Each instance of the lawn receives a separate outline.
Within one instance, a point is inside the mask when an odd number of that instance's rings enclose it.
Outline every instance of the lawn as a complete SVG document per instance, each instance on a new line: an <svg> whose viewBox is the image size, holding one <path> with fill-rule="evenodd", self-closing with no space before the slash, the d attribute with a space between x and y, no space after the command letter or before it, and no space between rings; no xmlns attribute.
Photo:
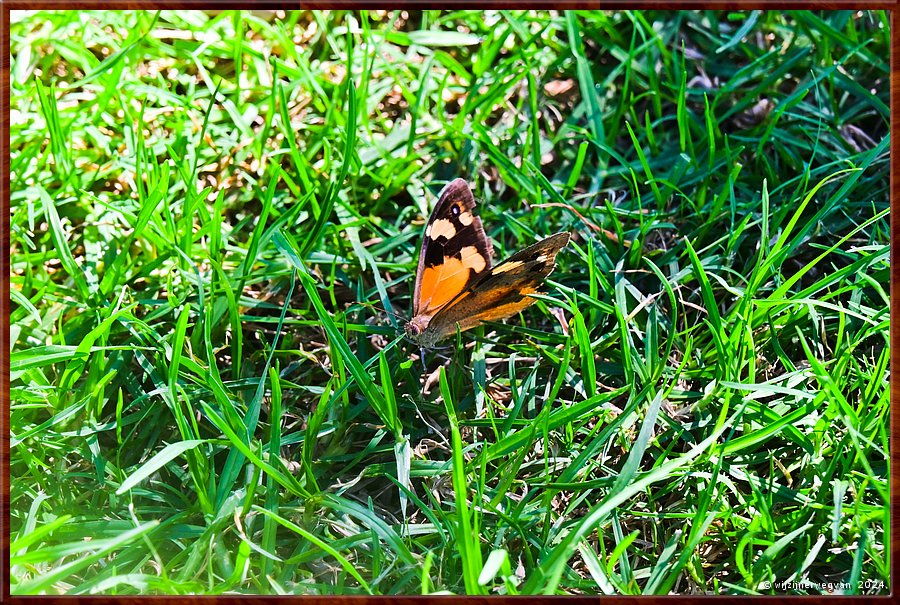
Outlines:
<svg viewBox="0 0 900 605"><path fill-rule="evenodd" d="M429 11L78 11L13 11L10 35L10 546L12 594L889 594L889 13L846 11L665 12ZM553 232L572 233L534 305L505 321L485 323L423 351L405 337L420 244L439 190L458 176L470 184L496 264Z"/></svg>

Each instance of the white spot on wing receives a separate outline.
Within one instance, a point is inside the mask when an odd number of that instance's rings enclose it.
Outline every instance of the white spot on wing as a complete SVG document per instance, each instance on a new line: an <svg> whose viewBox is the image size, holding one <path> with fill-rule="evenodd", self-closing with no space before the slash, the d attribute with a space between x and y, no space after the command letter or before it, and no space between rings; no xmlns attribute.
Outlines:
<svg viewBox="0 0 900 605"><path fill-rule="evenodd" d="M475 246L466 246L461 249L460 254L462 263L464 267L474 270L477 273L483 271L486 266L486 259L480 254Z"/></svg>
<svg viewBox="0 0 900 605"><path fill-rule="evenodd" d="M470 225L474 221L474 217L471 213L467 212L462 212L458 218L459 222L464 226Z"/></svg>
<svg viewBox="0 0 900 605"><path fill-rule="evenodd" d="M442 236L449 240L456 234L456 230L451 221L444 219L437 219L426 229L426 235L432 239L436 239Z"/></svg>

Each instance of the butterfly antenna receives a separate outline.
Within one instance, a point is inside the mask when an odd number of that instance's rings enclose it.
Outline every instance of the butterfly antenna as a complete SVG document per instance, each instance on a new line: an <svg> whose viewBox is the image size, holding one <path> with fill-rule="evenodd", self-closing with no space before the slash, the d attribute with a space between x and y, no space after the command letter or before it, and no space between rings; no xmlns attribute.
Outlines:
<svg viewBox="0 0 900 605"><path fill-rule="evenodd" d="M382 306L376 303L367 301L355 301L354 304L363 307L370 307L378 310L388 315L397 320L398 323L404 323L407 321L406 317L389 310Z"/></svg>

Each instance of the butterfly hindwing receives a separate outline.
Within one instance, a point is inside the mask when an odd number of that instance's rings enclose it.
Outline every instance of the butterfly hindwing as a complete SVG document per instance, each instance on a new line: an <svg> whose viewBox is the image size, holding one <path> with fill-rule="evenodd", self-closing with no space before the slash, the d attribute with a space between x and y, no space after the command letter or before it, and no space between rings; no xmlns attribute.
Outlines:
<svg viewBox="0 0 900 605"><path fill-rule="evenodd" d="M413 315L431 317L467 288L472 282L491 268L492 245L484 232L480 218L474 213L475 201L467 183L462 179L455 179L444 188L428 221L420 252L413 304Z"/></svg>

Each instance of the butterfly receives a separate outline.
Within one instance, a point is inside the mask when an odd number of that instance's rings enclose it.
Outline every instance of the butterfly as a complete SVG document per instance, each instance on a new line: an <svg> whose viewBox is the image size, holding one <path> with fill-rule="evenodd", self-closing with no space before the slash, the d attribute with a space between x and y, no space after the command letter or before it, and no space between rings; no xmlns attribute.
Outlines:
<svg viewBox="0 0 900 605"><path fill-rule="evenodd" d="M475 199L465 180L457 178L444 187L427 223L420 251L413 300L413 317L406 325L406 334L422 348L431 348L439 341L460 331L467 330L487 321L498 321L516 314L535 302L533 295L546 277L554 270L556 254L569 242L570 232L559 232L520 251L495 267L491 267L492 245L484 231L481 220L475 213Z"/></svg>

